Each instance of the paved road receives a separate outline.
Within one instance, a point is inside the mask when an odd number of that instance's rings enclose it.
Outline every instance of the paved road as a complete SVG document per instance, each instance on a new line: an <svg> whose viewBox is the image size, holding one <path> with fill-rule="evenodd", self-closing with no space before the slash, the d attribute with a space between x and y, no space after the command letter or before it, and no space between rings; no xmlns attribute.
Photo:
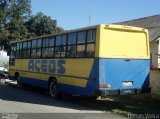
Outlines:
<svg viewBox="0 0 160 119"><path fill-rule="evenodd" d="M97 111L81 105L79 104L74 103L62 100L51 99L49 96L44 93L39 93L35 91L23 89L21 89L16 86L11 85L7 84L0 84L0 118L6 119L7 116L11 118L11 117L15 117L15 119L26 119L28 118L33 119L31 118L38 119L44 119L53 117L55 118L80 119L126 119L123 116L112 113L108 111L108 112Z"/></svg>

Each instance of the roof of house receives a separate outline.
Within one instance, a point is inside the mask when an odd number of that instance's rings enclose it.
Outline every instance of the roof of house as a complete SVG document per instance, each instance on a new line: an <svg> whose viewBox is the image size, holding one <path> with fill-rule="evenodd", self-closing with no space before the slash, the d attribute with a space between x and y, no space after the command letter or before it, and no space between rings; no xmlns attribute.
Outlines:
<svg viewBox="0 0 160 119"><path fill-rule="evenodd" d="M120 22L115 24L127 25L140 27L145 28L149 30L150 37L150 41L152 41L158 38L159 36L160 38L160 15L156 15L152 16L141 18L128 21Z"/></svg>

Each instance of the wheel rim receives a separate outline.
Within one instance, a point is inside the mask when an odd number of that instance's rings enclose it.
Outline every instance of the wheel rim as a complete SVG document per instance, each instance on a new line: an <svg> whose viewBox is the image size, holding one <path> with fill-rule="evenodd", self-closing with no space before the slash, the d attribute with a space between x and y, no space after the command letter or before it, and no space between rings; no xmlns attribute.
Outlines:
<svg viewBox="0 0 160 119"><path fill-rule="evenodd" d="M56 97L57 94L57 90L56 85L52 82L50 86L50 93L52 97Z"/></svg>

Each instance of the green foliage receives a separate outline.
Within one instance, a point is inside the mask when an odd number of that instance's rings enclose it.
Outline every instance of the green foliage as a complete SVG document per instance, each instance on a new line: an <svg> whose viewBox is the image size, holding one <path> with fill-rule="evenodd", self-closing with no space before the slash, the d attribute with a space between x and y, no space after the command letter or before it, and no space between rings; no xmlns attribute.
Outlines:
<svg viewBox="0 0 160 119"><path fill-rule="evenodd" d="M2 0L0 3L0 21L1 25L0 26L0 45L4 45L5 47L5 48L9 45L9 41L20 40L26 37L26 35L28 31L25 25L25 21L28 20L29 17L31 12L30 5L30 0Z"/></svg>
<svg viewBox="0 0 160 119"><path fill-rule="evenodd" d="M42 13L38 13L37 15L31 17L29 21L25 23L27 24L26 25L30 34L34 36L39 36L43 35L52 34L63 32L63 29L57 26L57 22L56 20L52 20L51 18L47 16Z"/></svg>
<svg viewBox="0 0 160 119"><path fill-rule="evenodd" d="M15 41L24 39L36 36L58 33L63 32L63 29L57 26L57 22L56 20L52 20L50 17L45 15L41 13L36 14L38 15L33 16L29 15L31 14L31 0L1 0L0 3L0 45L4 45L6 50L8 48L10 40L11 41Z"/></svg>

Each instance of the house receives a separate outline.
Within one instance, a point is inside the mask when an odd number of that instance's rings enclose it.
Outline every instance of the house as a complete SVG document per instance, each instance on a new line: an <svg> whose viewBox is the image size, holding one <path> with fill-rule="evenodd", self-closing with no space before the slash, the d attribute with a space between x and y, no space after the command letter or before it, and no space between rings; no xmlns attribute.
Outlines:
<svg viewBox="0 0 160 119"><path fill-rule="evenodd" d="M141 27L149 30L150 45L151 57L151 65L155 68L160 68L160 42L159 44L160 40L160 15L155 15L153 16L152 16L136 19L128 21L126 21L118 23L116 24L127 25Z"/></svg>

